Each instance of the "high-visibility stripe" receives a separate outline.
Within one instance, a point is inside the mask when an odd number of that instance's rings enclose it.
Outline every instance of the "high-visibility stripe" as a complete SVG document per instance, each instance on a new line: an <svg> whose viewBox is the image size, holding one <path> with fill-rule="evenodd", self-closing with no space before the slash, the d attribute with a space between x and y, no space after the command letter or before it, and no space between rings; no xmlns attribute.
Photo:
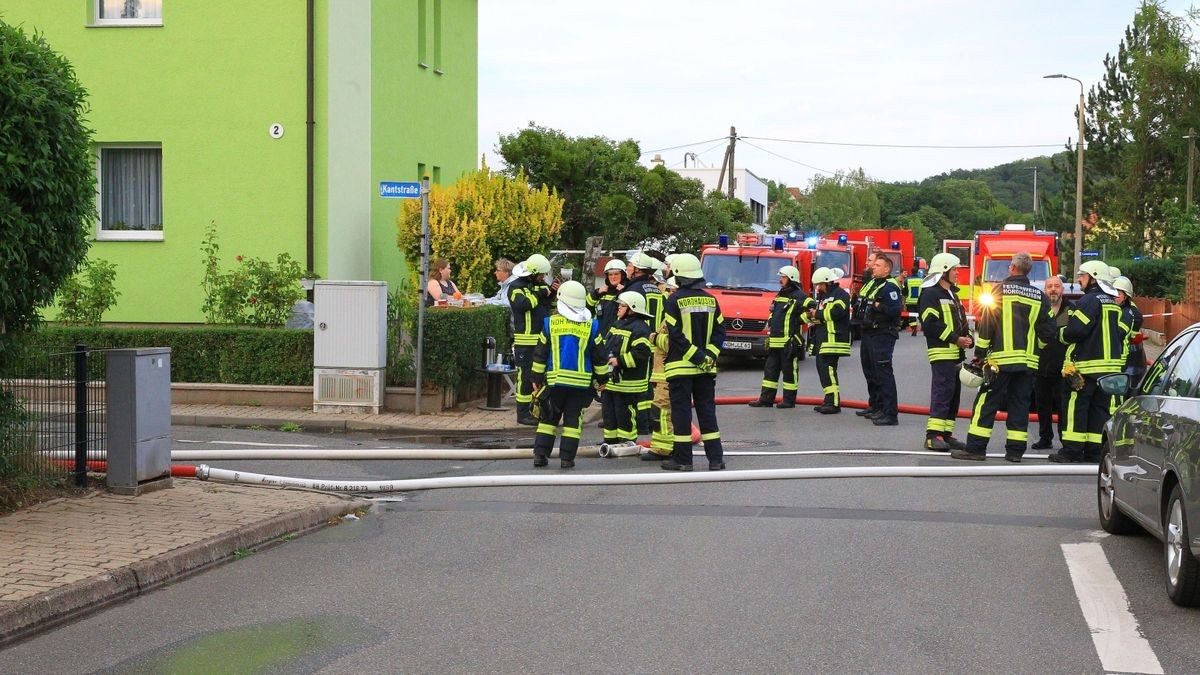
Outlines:
<svg viewBox="0 0 1200 675"><path fill-rule="evenodd" d="M701 434L700 439L702 441L715 440L720 438L720 432L719 431L715 432L712 432ZM687 440L690 441L690 435Z"/></svg>
<svg viewBox="0 0 1200 675"><path fill-rule="evenodd" d="M955 346L949 346L947 347L927 347L927 352L928 360L932 362L939 361L958 361L961 357L961 351L959 347Z"/></svg>
<svg viewBox="0 0 1200 675"><path fill-rule="evenodd" d="M1087 442L1087 435L1085 431L1081 431L1077 429L1077 425L1078 421L1076 415L1079 395L1077 391L1072 390L1069 396L1066 407L1066 421L1061 433L1062 440L1083 443Z"/></svg>
<svg viewBox="0 0 1200 675"><path fill-rule="evenodd" d="M1024 442L1028 440L1028 432L1026 431L1008 429L1006 435L1006 440L1013 441Z"/></svg>
<svg viewBox="0 0 1200 675"><path fill-rule="evenodd" d="M543 422L538 424L537 429L537 433L542 434L555 435L557 428L556 426Z"/></svg>
<svg viewBox="0 0 1200 675"><path fill-rule="evenodd" d="M691 435L673 435L673 441L676 443L691 443Z"/></svg>
<svg viewBox="0 0 1200 675"><path fill-rule="evenodd" d="M985 438L990 438L991 432L991 427L985 427L979 424L983 405L990 393L983 390L979 395L976 401L968 430L969 435L981 436Z"/></svg>

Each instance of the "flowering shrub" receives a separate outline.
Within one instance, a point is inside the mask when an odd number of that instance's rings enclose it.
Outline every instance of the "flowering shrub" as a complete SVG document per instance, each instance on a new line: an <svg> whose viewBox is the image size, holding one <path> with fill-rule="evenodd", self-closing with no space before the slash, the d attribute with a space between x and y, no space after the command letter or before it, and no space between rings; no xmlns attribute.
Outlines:
<svg viewBox="0 0 1200 675"><path fill-rule="evenodd" d="M230 271L222 271L219 264L219 246L217 242L217 229L214 221L208 228L202 246L204 257L204 274L202 282L205 298L202 309L208 323L264 326L284 324L290 316L293 304L305 296L299 282L303 278L310 277L299 263L286 253L279 253L274 264L256 257L245 258L241 255L235 256L235 268Z"/></svg>
<svg viewBox="0 0 1200 675"><path fill-rule="evenodd" d="M84 262L77 273L65 280L58 290L56 298L59 308L58 321L68 325L99 325L104 313L115 304L120 293L115 287L116 265L104 259L95 259Z"/></svg>

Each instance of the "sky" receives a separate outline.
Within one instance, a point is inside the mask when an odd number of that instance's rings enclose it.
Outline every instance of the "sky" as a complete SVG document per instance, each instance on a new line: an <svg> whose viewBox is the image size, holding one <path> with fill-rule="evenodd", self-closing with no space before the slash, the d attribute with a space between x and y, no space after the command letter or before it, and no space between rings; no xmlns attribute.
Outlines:
<svg viewBox="0 0 1200 675"><path fill-rule="evenodd" d="M737 127L736 164L763 178L804 187L813 175L862 167L870 177L884 181L916 180L959 168L982 168L1057 151L1076 136L1075 108L1080 91L1075 81L1042 79L1045 74L1064 73L1080 79L1088 89L1104 75L1103 57L1115 51L1138 6L1137 0L906 0L782 1L654 0L597 2L534 0L479 0L479 150L493 167L502 164L497 148L500 134L516 133L531 121L572 135L637 140L648 164L657 149L669 168L682 166L684 152L697 152L701 166L720 166L730 126ZM950 149L872 148L804 144L762 139L909 145L1053 145L1045 148ZM1192 0L1168 0L1164 5L1175 14L1185 14Z"/></svg>

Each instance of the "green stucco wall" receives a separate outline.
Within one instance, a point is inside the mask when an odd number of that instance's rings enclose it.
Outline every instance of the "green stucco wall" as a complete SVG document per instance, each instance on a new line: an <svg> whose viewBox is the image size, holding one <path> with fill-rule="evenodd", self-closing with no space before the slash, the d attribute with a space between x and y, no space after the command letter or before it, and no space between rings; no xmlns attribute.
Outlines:
<svg viewBox="0 0 1200 675"><path fill-rule="evenodd" d="M372 131L374 188L371 227L371 263L373 279L395 283L404 269L396 243L396 222L402 200L378 198L378 181L419 181L418 163L440 168L441 184L451 184L464 173L477 167L477 123L478 41L477 0L441 0L441 64L434 64L434 0L426 0L426 68L419 62L419 0L398 3L387 0L373 0L373 86Z"/></svg>
<svg viewBox="0 0 1200 675"><path fill-rule="evenodd" d="M272 258L284 251L304 263L306 243L305 52L305 1L267 0L237 4L237 11L213 11L211 3L194 0L164 0L162 27L89 27L93 0L2 0L0 19L44 34L48 42L71 61L90 96L89 120L98 143L161 142L163 159L163 241L96 241L90 255L117 263L120 300L104 319L115 322L203 322L201 241L207 224L216 220L224 264L232 267L236 255ZM476 167L477 85L477 0L427 0L427 51L432 52L434 7L441 5L441 75L418 64L418 15L422 0L317 0L315 25L314 268L322 277L371 278L395 283L403 269L395 241L399 200L378 198L379 180L417 180L417 163L440 167L443 184ZM274 140L267 132L272 123L284 124L285 136Z"/></svg>
<svg viewBox="0 0 1200 675"><path fill-rule="evenodd" d="M207 224L216 220L222 249L231 265L235 255L270 257L285 251L303 262L305 254L305 14L303 2L240 3L237 12L215 12L204 2L165 1L162 27L87 27L92 10L90 1L5 0L0 10L3 20L43 33L50 44L70 60L90 94L91 112L87 115L97 142L160 142L163 159L163 241L95 241L90 254L116 263L120 300L104 318L109 321L189 322L202 320L201 263L199 248ZM283 123L285 135L273 140L267 132L271 123Z"/></svg>

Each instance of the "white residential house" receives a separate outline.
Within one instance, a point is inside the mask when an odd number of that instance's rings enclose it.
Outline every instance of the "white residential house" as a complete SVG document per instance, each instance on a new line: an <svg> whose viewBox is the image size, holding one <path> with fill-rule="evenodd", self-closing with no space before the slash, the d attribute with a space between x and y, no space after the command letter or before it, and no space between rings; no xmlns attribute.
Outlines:
<svg viewBox="0 0 1200 675"><path fill-rule="evenodd" d="M753 213L753 223L759 231L766 225L768 213L768 187L766 182L747 169L735 168L733 172L735 197L745 202ZM717 183L721 173L721 168L689 168L672 169L685 178L697 179L701 181L707 193L714 190L719 190L727 193L729 176L725 176L723 186Z"/></svg>

